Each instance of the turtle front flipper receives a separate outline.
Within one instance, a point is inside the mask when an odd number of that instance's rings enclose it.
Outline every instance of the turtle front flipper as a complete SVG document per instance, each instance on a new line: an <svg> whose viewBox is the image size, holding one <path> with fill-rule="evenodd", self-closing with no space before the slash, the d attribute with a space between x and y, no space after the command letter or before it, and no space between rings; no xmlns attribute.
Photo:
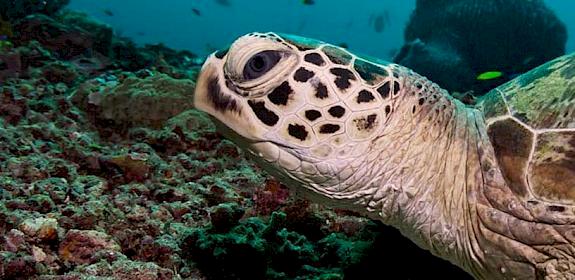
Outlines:
<svg viewBox="0 0 575 280"><path fill-rule="evenodd" d="M487 182L483 193L489 206L481 216L490 233L483 234L497 248L508 248L508 255L532 266L525 268L533 271L533 275L545 275L551 279L575 279L575 98L575 53L549 62L493 90L479 101L478 107L485 115L487 136L493 145L493 150L498 164L505 180L506 188Z"/></svg>

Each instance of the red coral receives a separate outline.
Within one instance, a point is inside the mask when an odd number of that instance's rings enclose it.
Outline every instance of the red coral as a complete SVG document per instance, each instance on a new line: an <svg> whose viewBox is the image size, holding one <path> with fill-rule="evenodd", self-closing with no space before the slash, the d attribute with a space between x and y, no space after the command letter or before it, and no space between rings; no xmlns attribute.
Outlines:
<svg viewBox="0 0 575 280"><path fill-rule="evenodd" d="M286 202L289 197L289 190L278 181L274 180L268 180L265 185L263 189L258 189L254 194L253 199L255 203L255 208L256 212L260 215L267 215L285 205Z"/></svg>

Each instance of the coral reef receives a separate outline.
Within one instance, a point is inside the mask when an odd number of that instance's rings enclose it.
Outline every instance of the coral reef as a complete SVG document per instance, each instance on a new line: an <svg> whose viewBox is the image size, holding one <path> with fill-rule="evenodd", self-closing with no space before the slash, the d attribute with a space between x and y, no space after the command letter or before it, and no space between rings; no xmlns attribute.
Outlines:
<svg viewBox="0 0 575 280"><path fill-rule="evenodd" d="M0 17L7 20L13 20L22 18L32 14L39 14L54 15L71 1L67 0L6 0L0 2Z"/></svg>
<svg viewBox="0 0 575 280"><path fill-rule="evenodd" d="M118 37L107 27L76 13L65 13L57 16L31 15L15 22L21 27L12 40L14 45L0 51L0 58L9 57L17 62L0 71L0 279L337 279L365 277L386 269L392 276L394 270L410 279L426 279L433 276L466 278L464 273L422 251L395 231L349 212L327 209L296 197L284 186L247 161L238 148L218 134L207 116L189 108L199 66L193 53L172 50L162 45L138 47L128 39ZM425 269L405 271L398 268L414 262L422 263ZM76 41L60 45L72 36ZM86 47L96 51L84 53Z"/></svg>
<svg viewBox="0 0 575 280"><path fill-rule="evenodd" d="M425 76L448 90L460 92L474 91L474 95L480 95L518 75L565 53L567 34L564 24L547 8L542 0L527 1L521 0L440 0L418 0L405 31L405 44L395 58L394 62L404 65ZM489 71L500 71L503 75L499 79L477 80L478 75Z"/></svg>

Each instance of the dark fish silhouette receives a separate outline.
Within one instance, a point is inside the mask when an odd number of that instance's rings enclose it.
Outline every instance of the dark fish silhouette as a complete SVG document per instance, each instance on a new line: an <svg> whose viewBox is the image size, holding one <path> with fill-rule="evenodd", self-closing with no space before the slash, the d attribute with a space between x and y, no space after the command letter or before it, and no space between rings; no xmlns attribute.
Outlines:
<svg viewBox="0 0 575 280"><path fill-rule="evenodd" d="M231 6L231 4L229 0L215 0L215 4L216 3L223 6Z"/></svg>
<svg viewBox="0 0 575 280"><path fill-rule="evenodd" d="M301 0L301 2L305 5L314 5L315 3L315 1L313 0Z"/></svg>
<svg viewBox="0 0 575 280"><path fill-rule="evenodd" d="M105 15L110 16L114 16L114 12L113 14L112 10L108 9L104 9L103 12Z"/></svg>
<svg viewBox="0 0 575 280"><path fill-rule="evenodd" d="M192 8L192 11L195 15L200 16L201 16L201 14L200 10L199 10L196 8Z"/></svg>
<svg viewBox="0 0 575 280"><path fill-rule="evenodd" d="M386 27L390 24L390 19L388 11L387 10L382 13L375 16L374 15L370 16L370 25L372 25L375 31L375 32L380 33L384 31Z"/></svg>

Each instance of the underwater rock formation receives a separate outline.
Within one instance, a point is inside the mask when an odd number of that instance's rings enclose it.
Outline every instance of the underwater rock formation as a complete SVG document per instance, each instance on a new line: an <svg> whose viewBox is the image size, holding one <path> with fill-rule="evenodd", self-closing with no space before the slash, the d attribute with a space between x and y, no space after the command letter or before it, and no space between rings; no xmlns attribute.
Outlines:
<svg viewBox="0 0 575 280"><path fill-rule="evenodd" d="M134 126L149 126L159 128L163 126L167 120L186 110L192 109L191 95L196 85L190 80L176 80L165 74L148 72L138 73L149 77L140 78L131 73L121 74L119 79L115 76L102 76L82 83L70 98L74 104L88 113L89 118L93 120L96 126L108 126L108 128Z"/></svg>
<svg viewBox="0 0 575 280"><path fill-rule="evenodd" d="M405 31L405 44L395 58L394 62L409 67L450 91L465 92L473 90L475 95L480 95L514 77L556 57L564 54L567 35L565 26L541 0L526 1L517 0L418 0ZM497 71L503 73L499 79L477 80L478 75L490 71Z"/></svg>
<svg viewBox="0 0 575 280"><path fill-rule="evenodd" d="M14 28L16 34L13 41L17 45L23 45L33 40L41 43L46 48L56 53L61 59L69 59L80 55L93 48L94 40L90 34L79 28L63 24L45 15L31 15L15 23Z"/></svg>
<svg viewBox="0 0 575 280"><path fill-rule="evenodd" d="M32 14L38 14L53 15L55 14L70 2L70 0L51 0L47 1L37 0L4 0L0 2L0 17L6 20L14 20L22 18Z"/></svg>

